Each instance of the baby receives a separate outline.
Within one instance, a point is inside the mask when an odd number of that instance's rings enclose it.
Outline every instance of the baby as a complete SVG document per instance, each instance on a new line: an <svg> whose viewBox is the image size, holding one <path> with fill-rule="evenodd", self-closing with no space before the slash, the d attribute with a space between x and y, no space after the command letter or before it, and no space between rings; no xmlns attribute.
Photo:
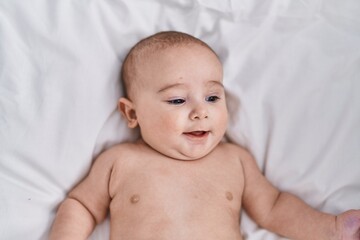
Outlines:
<svg viewBox="0 0 360 240"><path fill-rule="evenodd" d="M147 239L162 240L191 240L195 239L214 240L235 240L242 239L239 225L242 206L251 217L261 226L279 234L294 239L359 239L360 210L351 210L337 216L319 212L308 206L298 198L288 193L280 192L264 178L251 155L244 148L222 141L227 125L228 114L226 105L224 88L222 83L223 75L222 64L212 49L202 41L187 34L176 32L161 32L140 41L130 51L123 64L122 76L126 90L126 98L120 98L118 105L130 128L140 127L141 138L135 142L119 144L102 153L94 163L88 176L70 192L67 198L60 206L49 239L86 239L97 225L105 219L110 209L110 239L141 240Z"/></svg>

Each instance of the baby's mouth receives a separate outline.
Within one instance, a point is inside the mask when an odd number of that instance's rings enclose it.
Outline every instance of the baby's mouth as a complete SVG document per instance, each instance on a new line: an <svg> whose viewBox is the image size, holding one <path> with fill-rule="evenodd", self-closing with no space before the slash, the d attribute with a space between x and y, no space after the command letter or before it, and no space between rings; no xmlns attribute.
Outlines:
<svg viewBox="0 0 360 240"><path fill-rule="evenodd" d="M207 136L209 133L209 131L193 131L191 132L185 132L184 134L187 136L195 138L199 138Z"/></svg>

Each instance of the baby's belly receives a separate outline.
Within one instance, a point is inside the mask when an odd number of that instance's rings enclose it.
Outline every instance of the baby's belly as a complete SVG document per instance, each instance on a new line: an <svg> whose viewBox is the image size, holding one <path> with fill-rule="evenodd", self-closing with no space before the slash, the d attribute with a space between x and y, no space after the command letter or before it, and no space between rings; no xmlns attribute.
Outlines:
<svg viewBox="0 0 360 240"><path fill-rule="evenodd" d="M217 240L222 239L241 240L238 203L234 204L229 200L225 198L220 200L216 198L202 199L193 198L187 199L180 197L163 201L159 199L146 199L146 197L141 195L132 195L127 202L117 203L111 205L111 240L150 240L154 239L159 240L185 240L192 239Z"/></svg>
<svg viewBox="0 0 360 240"><path fill-rule="evenodd" d="M160 216L156 218L146 219L139 219L139 222L130 224L122 221L112 220L110 238L112 240L187 240L191 239L198 240L217 240L221 239L238 240L242 240L239 225L235 229L232 225L235 223L229 223L225 221L204 220L199 222L193 221L186 223L180 220L176 223L176 219L156 219Z"/></svg>

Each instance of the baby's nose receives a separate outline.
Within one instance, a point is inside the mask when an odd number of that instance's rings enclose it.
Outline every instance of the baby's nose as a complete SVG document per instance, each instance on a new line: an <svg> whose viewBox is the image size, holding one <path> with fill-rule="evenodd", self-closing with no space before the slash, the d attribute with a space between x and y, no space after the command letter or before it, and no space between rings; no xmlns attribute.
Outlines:
<svg viewBox="0 0 360 240"><path fill-rule="evenodd" d="M192 120L199 120L208 118L208 112L206 108L198 106L197 108L193 109L190 113L189 118Z"/></svg>

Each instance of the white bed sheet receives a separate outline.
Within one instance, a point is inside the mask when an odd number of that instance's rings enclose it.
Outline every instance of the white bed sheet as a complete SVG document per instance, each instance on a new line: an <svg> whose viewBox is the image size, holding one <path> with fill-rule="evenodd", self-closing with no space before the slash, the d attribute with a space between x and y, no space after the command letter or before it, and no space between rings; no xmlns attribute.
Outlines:
<svg viewBox="0 0 360 240"><path fill-rule="evenodd" d="M228 105L231 112L230 124L227 134L229 139L246 147L253 153L267 178L280 189L296 194L317 209L335 214L351 208L360 208L360 2L356 0L303 0L299 1L281 0L274 1L251 0L121 0L45 1L1 0L0 5L0 239L46 239L58 205L70 190L88 171L94 158L103 150L118 142L135 139L137 133L128 130L116 109L116 102L123 92L118 77L122 61L129 48L141 38L162 30L175 30L187 32L204 40L217 51L224 65L226 86L228 93ZM246 240L275 240L281 238L259 228L244 214L241 227ZM98 240L108 239L108 221L97 228L91 238Z"/></svg>

